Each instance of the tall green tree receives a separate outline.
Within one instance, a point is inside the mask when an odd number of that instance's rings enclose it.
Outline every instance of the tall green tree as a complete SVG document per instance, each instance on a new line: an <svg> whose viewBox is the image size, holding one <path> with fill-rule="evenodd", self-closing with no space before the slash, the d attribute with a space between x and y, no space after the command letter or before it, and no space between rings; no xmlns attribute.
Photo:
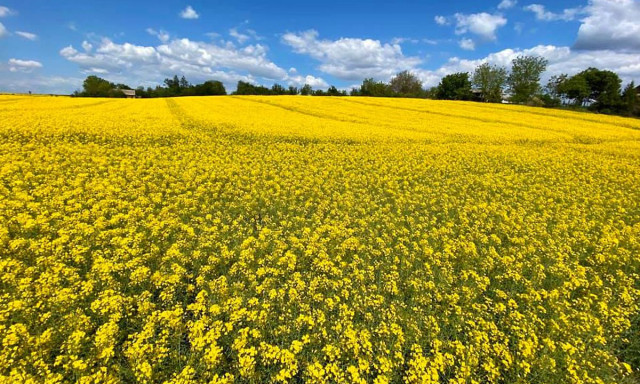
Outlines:
<svg viewBox="0 0 640 384"><path fill-rule="evenodd" d="M301 88L300 93L301 95L306 96L311 95L313 92L311 85L307 84L303 84L305 85Z"/></svg>
<svg viewBox="0 0 640 384"><path fill-rule="evenodd" d="M510 75L508 77L508 84L512 95L511 98L514 103L526 103L532 100L533 97L540 92L541 88L540 83L540 77L545 70L549 61L541 57L531 56L519 56L512 61L512 67Z"/></svg>
<svg viewBox="0 0 640 384"><path fill-rule="evenodd" d="M79 96L92 97L114 97L113 90L117 87L112 83L99 77L92 75L86 78L83 83L83 91L77 95Z"/></svg>
<svg viewBox="0 0 640 384"><path fill-rule="evenodd" d="M560 98L562 95L560 89L565 81L570 77L565 73L558 75L554 75L549 79L545 88L546 93L550 95L551 97L556 98Z"/></svg>
<svg viewBox="0 0 640 384"><path fill-rule="evenodd" d="M327 96L346 96L346 93L347 92L338 90L334 85L331 85L326 92Z"/></svg>
<svg viewBox="0 0 640 384"><path fill-rule="evenodd" d="M557 90L560 95L572 100L573 100L574 105L579 106L583 104L589 97L591 93L589 86L584 76L576 75L571 77L567 78L558 86Z"/></svg>
<svg viewBox="0 0 640 384"><path fill-rule="evenodd" d="M640 115L640 97L638 97L638 91L635 86L635 84L632 80L625 88L622 95L622 103L625 114L629 116L635 116Z"/></svg>
<svg viewBox="0 0 640 384"><path fill-rule="evenodd" d="M277 83L276 83L272 85L271 92L274 95L284 95L287 93L287 89L286 89L281 85Z"/></svg>
<svg viewBox="0 0 640 384"><path fill-rule="evenodd" d="M422 97L424 93L422 86L422 81L419 80L416 75L410 72L405 70L397 74L391 79L390 84L391 91L399 96L404 97Z"/></svg>
<svg viewBox="0 0 640 384"><path fill-rule="evenodd" d="M393 92L389 84L382 82L375 81L372 77L364 79L359 92L361 96L380 97L389 97L393 96Z"/></svg>
<svg viewBox="0 0 640 384"><path fill-rule="evenodd" d="M597 101L590 107L590 109L606 113L616 113L621 107L621 100L620 95L622 82L619 76L614 72L606 70L601 70L592 67L576 75L584 78L590 90L589 97Z"/></svg>
<svg viewBox="0 0 640 384"><path fill-rule="evenodd" d="M442 78L437 88L436 95L436 99L447 100L471 100L472 96L471 89L471 83L468 72L461 72L457 73L451 74Z"/></svg>
<svg viewBox="0 0 640 384"><path fill-rule="evenodd" d="M227 95L226 90L222 82L218 81L210 80L205 82L194 87L194 95L204 96L213 95Z"/></svg>
<svg viewBox="0 0 640 384"><path fill-rule="evenodd" d="M482 95L481 97L483 101L488 102L498 103L502 101L502 94L508 77L507 70L503 67L495 66L485 63L477 67L474 72L472 79L472 84L480 91Z"/></svg>

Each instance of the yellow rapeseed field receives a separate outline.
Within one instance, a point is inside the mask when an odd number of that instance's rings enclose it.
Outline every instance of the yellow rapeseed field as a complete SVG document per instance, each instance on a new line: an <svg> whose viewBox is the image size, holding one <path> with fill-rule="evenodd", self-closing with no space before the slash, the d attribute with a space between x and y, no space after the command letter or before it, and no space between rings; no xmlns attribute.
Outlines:
<svg viewBox="0 0 640 384"><path fill-rule="evenodd" d="M640 348L640 120L506 105L423 100L286 96L280 97L216 97L132 100L5 96L0 98L0 383L515 383L630 383L637 379Z"/></svg>

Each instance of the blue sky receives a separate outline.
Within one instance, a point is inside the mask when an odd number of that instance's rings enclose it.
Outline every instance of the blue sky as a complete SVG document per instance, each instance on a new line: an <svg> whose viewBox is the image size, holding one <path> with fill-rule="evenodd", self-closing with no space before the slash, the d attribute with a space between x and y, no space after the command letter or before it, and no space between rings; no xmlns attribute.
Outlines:
<svg viewBox="0 0 640 384"><path fill-rule="evenodd" d="M387 81L394 73L406 69L416 73L427 86L435 85L444 74L471 70L484 61L507 66L519 53L546 56L550 64L545 76L565 72L571 74L590 66L615 70L626 82L640 78L640 0L574 0L554 1L532 0L456 1L443 2L427 1L248 1L125 1L0 1L0 91L23 92L67 93L79 88L84 77L93 74L132 86L153 86L172 74L184 75L193 82L219 78L231 90L239 80L268 85L275 83L300 86L308 82L316 88L324 88L331 84L345 89L359 83L365 76Z"/></svg>

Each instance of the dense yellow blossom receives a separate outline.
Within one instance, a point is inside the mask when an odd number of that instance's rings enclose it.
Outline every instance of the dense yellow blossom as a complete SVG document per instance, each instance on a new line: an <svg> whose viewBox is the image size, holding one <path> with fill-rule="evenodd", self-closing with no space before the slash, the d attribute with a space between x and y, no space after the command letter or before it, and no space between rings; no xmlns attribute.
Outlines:
<svg viewBox="0 0 640 384"><path fill-rule="evenodd" d="M506 105L402 99L279 97L206 97L140 100L82 99L0 95L0 382L57 383L300 383L633 383L638 360L640 281L640 120Z"/></svg>

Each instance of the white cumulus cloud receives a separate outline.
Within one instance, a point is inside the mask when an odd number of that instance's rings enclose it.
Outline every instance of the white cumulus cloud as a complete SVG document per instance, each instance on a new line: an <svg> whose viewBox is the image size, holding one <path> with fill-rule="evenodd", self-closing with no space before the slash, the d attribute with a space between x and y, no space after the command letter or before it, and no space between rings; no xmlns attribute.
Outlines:
<svg viewBox="0 0 640 384"><path fill-rule="evenodd" d="M402 70L412 69L422 62L418 57L405 56L399 44L382 43L378 40L355 38L340 38L336 40L320 39L317 31L310 30L299 33L286 33L282 38L283 43L293 48L294 52L307 55L320 62L318 69L322 72L343 80L358 80L368 77L385 80Z"/></svg>
<svg viewBox="0 0 640 384"><path fill-rule="evenodd" d="M293 85L312 83L318 87L327 85L322 78L304 76L288 72L271 61L267 56L268 48L260 44L256 44L238 47L229 42L225 43L203 42L183 38L173 39L163 44L152 46L146 46L129 43L117 43L109 39L104 39L95 48L79 51L72 46L68 46L60 50L60 55L71 62L76 63L85 74L93 73L103 75L111 81L123 82L133 86L141 85L148 86L157 85L163 78L175 75L184 75L193 82L200 82L213 79L222 81L228 87L234 87L238 80L256 83L284 82Z"/></svg>
<svg viewBox="0 0 640 384"><path fill-rule="evenodd" d="M199 19L199 15L190 5L180 12L180 17L184 19Z"/></svg>
<svg viewBox="0 0 640 384"><path fill-rule="evenodd" d="M243 44L251 38L249 35L239 32L237 28L231 28L229 31L229 35L238 41L238 43Z"/></svg>
<svg viewBox="0 0 640 384"><path fill-rule="evenodd" d="M523 10L529 11L534 13L537 20L542 21L569 21L573 20L582 12L582 8L571 8L565 9L560 13L555 13L547 10L544 5L538 4L530 4L532 5L525 6Z"/></svg>
<svg viewBox="0 0 640 384"><path fill-rule="evenodd" d="M512 8L517 4L517 0L503 0L499 3L498 8L499 9L508 9Z"/></svg>
<svg viewBox="0 0 640 384"><path fill-rule="evenodd" d="M470 14L457 13L454 15L456 20L456 34L463 34L469 32L479 36L483 39L489 41L494 41L496 38L496 31L507 24L507 19L503 16L499 14L491 14L484 12L480 13Z"/></svg>
<svg viewBox="0 0 640 384"><path fill-rule="evenodd" d="M507 49L492 53L483 58L471 60L452 57L442 66L435 70L423 70L420 75L427 86L436 86L441 77L455 72L473 72L476 67L484 62L510 68L513 59L520 55L540 56L546 58L549 63L546 71L543 75L542 82L546 82L550 76L565 73L572 75L591 67L610 70L619 74L625 84L633 80L640 81L640 53L633 53L617 52L609 50L589 51L576 51L567 46L540 45L527 49Z"/></svg>
<svg viewBox="0 0 640 384"><path fill-rule="evenodd" d="M438 15L434 17L435 22L439 25L448 25L449 23L446 17L441 15Z"/></svg>
<svg viewBox="0 0 640 384"><path fill-rule="evenodd" d="M92 50L93 46L92 44L85 40L86 41L83 41L81 45L85 52L90 52Z"/></svg>
<svg viewBox="0 0 640 384"><path fill-rule="evenodd" d="M577 40L575 44L575 49L592 50L608 49L640 52L640 1L634 0L591 0L585 9L587 16L583 19L578 31Z"/></svg>
<svg viewBox="0 0 640 384"><path fill-rule="evenodd" d="M167 32L163 30L156 31L155 29L151 28L147 28L146 31L149 34L158 38L161 42L165 43L170 40L170 34Z"/></svg>
<svg viewBox="0 0 640 384"><path fill-rule="evenodd" d="M312 88L319 89L317 88L324 89L329 88L329 84L325 80L320 77L316 77L311 75L304 76L300 76L296 75L297 76L289 76L288 80L288 84L291 85L300 87L306 85L304 84L309 84Z"/></svg>
<svg viewBox="0 0 640 384"><path fill-rule="evenodd" d="M8 60L9 70L12 72L30 72L43 66L40 62L32 60L23 60L12 58Z"/></svg>
<svg viewBox="0 0 640 384"><path fill-rule="evenodd" d="M13 15L15 12L5 6L0 6L0 18L3 17L10 16L8 15Z"/></svg>
<svg viewBox="0 0 640 384"><path fill-rule="evenodd" d="M459 43L460 48L464 49L465 50L475 50L475 44L473 40L472 39L464 38L460 40Z"/></svg>

